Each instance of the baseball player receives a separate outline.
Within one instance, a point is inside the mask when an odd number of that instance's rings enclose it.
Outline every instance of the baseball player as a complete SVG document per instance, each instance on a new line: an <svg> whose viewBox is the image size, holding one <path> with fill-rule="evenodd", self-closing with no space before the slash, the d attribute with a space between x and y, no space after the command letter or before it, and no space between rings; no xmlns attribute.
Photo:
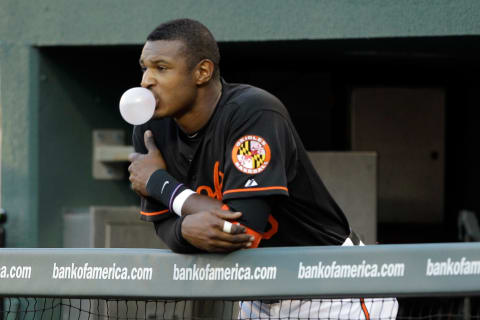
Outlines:
<svg viewBox="0 0 480 320"><path fill-rule="evenodd" d="M157 235L176 253L206 252L228 252L243 248L283 246L336 245L360 245L360 240L351 233L346 217L328 192L315 170L283 104L270 93L250 85L226 83L220 76L219 63L220 57L216 41L206 27L195 20L181 19L162 24L149 35L142 51L140 63L143 70L142 85L153 93L156 99L155 119L134 128L133 142L136 153L131 155L130 176L132 187L141 197L141 218L153 222ZM327 301L318 300L307 302L291 300L289 310L313 319L310 315L324 315L324 309L339 310L338 316L346 316L340 310L360 311L364 318L369 318L376 307L374 301L350 300ZM257 302L241 304L241 318L285 315L278 300L268 304ZM397 302L393 298L387 311L375 312L375 317L396 318Z"/></svg>

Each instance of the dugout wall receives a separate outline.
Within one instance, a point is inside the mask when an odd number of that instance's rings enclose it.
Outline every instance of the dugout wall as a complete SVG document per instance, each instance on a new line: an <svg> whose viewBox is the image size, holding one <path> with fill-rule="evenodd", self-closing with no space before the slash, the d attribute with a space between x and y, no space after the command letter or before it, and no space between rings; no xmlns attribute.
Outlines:
<svg viewBox="0 0 480 320"><path fill-rule="evenodd" d="M476 114L479 64L480 4L474 0L425 2L421 1L372 0L359 3L346 0L293 2L287 1L209 1L199 4L195 1L146 1L134 7L130 1L81 1L51 0L40 2L6 0L0 3L0 98L2 136L2 205L9 213L7 246L15 247L60 246L61 214L70 207L86 207L90 205L130 205L136 202L134 195L128 191L126 181L96 181L90 176L91 130L104 127L127 129L116 112L115 102L123 90L138 83L139 71L135 70L138 53L147 33L162 21L180 17L196 18L206 24L221 43L224 62L221 69L229 81L246 81L270 90L288 102L306 99L300 108L289 109L305 144L313 150L350 150L347 107L350 87L357 84L420 86L442 85L447 89L445 220L438 226L415 225L419 235L433 229L430 239L442 241L444 235L452 238L456 214L460 208L480 209L476 199L476 183L480 176L473 153L476 147ZM298 97L297 90L305 87L308 82L310 97ZM386 225L383 232L387 235L399 228ZM313 110L308 107L312 100L324 107ZM440 232L442 239L434 238Z"/></svg>

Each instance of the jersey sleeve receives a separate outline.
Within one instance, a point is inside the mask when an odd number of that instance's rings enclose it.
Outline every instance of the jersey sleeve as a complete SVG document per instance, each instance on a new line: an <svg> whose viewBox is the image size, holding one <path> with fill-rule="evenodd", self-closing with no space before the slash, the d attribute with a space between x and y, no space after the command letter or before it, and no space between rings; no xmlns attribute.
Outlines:
<svg viewBox="0 0 480 320"><path fill-rule="evenodd" d="M140 197L140 207L141 205L140 216L141 220L152 222L159 222L169 218L169 217L176 216L175 214L170 212L167 207L158 201L151 197ZM134 149L136 153L146 154L147 150L144 144L144 137L143 139L144 130L139 126L135 126L132 137Z"/></svg>
<svg viewBox="0 0 480 320"><path fill-rule="evenodd" d="M244 114L240 112L233 116L229 132L225 157L223 200L278 195L288 196L288 182L295 174L295 165L297 157L295 141L289 122L282 114L269 110L262 110L255 112L248 112Z"/></svg>
<svg viewBox="0 0 480 320"><path fill-rule="evenodd" d="M271 211L271 207L269 203L269 199L265 199L261 197L252 197L250 198L230 199L225 201L231 211L237 211L242 212L242 216L236 220L239 223L260 233L264 233L266 230L269 215Z"/></svg>

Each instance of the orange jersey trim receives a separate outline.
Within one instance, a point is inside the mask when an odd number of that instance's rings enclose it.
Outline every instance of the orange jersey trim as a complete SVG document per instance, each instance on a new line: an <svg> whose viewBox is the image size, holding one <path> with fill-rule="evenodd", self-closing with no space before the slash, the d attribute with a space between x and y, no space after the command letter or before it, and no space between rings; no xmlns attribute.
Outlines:
<svg viewBox="0 0 480 320"><path fill-rule="evenodd" d="M234 189L228 190L223 193L224 195L226 194L240 192L255 192L269 190L283 190L287 192L288 192L288 188L281 186L273 186L271 187L264 187L254 188L238 189Z"/></svg>
<svg viewBox="0 0 480 320"><path fill-rule="evenodd" d="M145 212L141 211L140 213L143 215L148 216L160 215L168 212L169 210L167 209L165 210L153 212Z"/></svg>
<svg viewBox="0 0 480 320"><path fill-rule="evenodd" d="M366 320L370 320L370 316L367 308L365 304L365 302L363 298L360 299L362 309L365 316L365 318Z"/></svg>
<svg viewBox="0 0 480 320"><path fill-rule="evenodd" d="M278 232L278 221L274 218L272 214L269 214L268 219L268 221L271 225L271 229L264 233L262 237L264 239L269 239Z"/></svg>

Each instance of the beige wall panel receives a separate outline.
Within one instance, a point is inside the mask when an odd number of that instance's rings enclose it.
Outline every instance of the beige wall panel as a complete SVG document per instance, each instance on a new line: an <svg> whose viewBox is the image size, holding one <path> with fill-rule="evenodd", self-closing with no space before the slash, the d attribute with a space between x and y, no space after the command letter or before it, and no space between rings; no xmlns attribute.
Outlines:
<svg viewBox="0 0 480 320"><path fill-rule="evenodd" d="M376 243L377 217L377 200L376 153L360 152L308 152L314 166L333 197L344 212L348 219L351 226L367 245Z"/></svg>

